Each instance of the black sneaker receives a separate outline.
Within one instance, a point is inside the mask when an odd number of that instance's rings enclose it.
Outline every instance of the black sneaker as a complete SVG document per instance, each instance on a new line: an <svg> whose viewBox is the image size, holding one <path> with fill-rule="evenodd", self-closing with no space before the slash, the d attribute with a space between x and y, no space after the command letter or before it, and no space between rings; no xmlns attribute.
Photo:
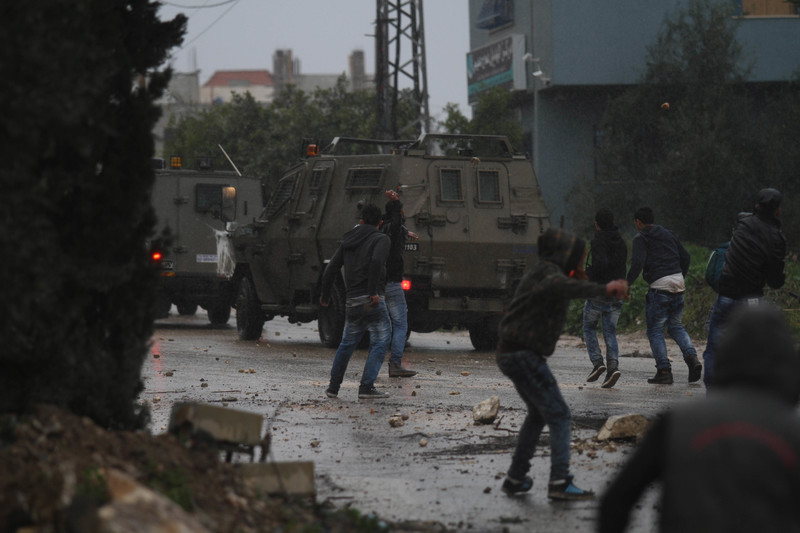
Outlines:
<svg viewBox="0 0 800 533"><path fill-rule="evenodd" d="M601 388L612 388L616 383L621 375L621 372L617 369L608 372L604 381L601 386Z"/></svg>
<svg viewBox="0 0 800 533"><path fill-rule="evenodd" d="M650 384L673 384L673 376L670 368L665 369L658 369L654 377L647 380Z"/></svg>
<svg viewBox="0 0 800 533"><path fill-rule="evenodd" d="M328 398L337 398L338 396L338 390L331 386L330 386L326 389L325 393Z"/></svg>
<svg viewBox="0 0 800 533"><path fill-rule="evenodd" d="M533 479L527 475L523 480L517 480L510 477L506 477L502 485L501 490L505 493L510 496L530 491L533 485Z"/></svg>
<svg viewBox="0 0 800 533"><path fill-rule="evenodd" d="M550 481L548 485L548 498L558 500L587 500L596 498L594 491L579 489L572 481L574 476L570 475L566 479Z"/></svg>
<svg viewBox="0 0 800 533"><path fill-rule="evenodd" d="M415 376L418 372L404 368L401 364L394 364L390 363L388 367L388 371L389 377L411 377Z"/></svg>
<svg viewBox="0 0 800 533"><path fill-rule="evenodd" d="M685 361L689 369L688 382L692 383L697 381L701 378L702 372L702 365L696 356L694 356L689 358Z"/></svg>
<svg viewBox="0 0 800 533"><path fill-rule="evenodd" d="M606 366L601 363L596 365L586 379L587 382L593 382L597 380L606 370Z"/></svg>
<svg viewBox="0 0 800 533"><path fill-rule="evenodd" d="M358 395L359 399L375 399L388 398L389 395L383 392L379 391L373 386L369 388L360 388Z"/></svg>

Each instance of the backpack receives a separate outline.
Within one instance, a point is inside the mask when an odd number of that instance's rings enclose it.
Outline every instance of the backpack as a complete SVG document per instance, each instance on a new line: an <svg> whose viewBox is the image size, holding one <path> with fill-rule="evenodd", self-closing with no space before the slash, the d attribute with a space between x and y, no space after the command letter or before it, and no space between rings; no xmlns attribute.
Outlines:
<svg viewBox="0 0 800 533"><path fill-rule="evenodd" d="M729 241L721 244L711 252L706 268L705 279L708 284L715 292L719 292L719 285L722 273L723 267L725 263L725 257L730 243Z"/></svg>

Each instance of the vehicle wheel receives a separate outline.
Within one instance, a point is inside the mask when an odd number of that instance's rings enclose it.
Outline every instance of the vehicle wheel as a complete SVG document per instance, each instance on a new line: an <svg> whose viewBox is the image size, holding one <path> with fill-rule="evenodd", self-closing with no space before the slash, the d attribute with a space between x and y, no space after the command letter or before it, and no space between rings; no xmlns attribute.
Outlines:
<svg viewBox="0 0 800 533"><path fill-rule="evenodd" d="M318 318L318 327L320 340L326 346L330 348L337 348L341 341L345 322L345 288L342 278L337 278L332 287L330 305L327 307L320 307Z"/></svg>
<svg viewBox="0 0 800 533"><path fill-rule="evenodd" d="M182 302L177 304L177 309L179 314L187 316L193 315L197 312L198 305L195 303Z"/></svg>
<svg viewBox="0 0 800 533"><path fill-rule="evenodd" d="M158 319L167 318L172 305L168 295L164 293L160 292L156 295L155 310L155 318Z"/></svg>
<svg viewBox="0 0 800 533"><path fill-rule="evenodd" d="M495 349L499 340L498 331L497 333L498 322L493 319L487 319L469 327L469 334L472 345L477 350L482 351L486 351Z"/></svg>
<svg viewBox="0 0 800 533"><path fill-rule="evenodd" d="M220 302L211 305L207 310L209 319L212 325L224 325L229 321L231 312L231 306L226 302Z"/></svg>
<svg viewBox="0 0 800 533"><path fill-rule="evenodd" d="M258 300L253 283L249 276L243 276L239 284L239 288L235 305L236 309L236 322L239 338L243 340L258 340L261 336L265 319L263 312L260 308L260 303Z"/></svg>

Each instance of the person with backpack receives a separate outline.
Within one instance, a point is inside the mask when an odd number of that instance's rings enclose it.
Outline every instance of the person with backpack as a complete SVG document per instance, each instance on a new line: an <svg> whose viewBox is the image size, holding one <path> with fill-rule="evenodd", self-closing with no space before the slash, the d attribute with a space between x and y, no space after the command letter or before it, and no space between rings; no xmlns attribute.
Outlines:
<svg viewBox="0 0 800 533"><path fill-rule="evenodd" d="M585 301L583 316L583 325L584 339L593 368L586 380L594 383L605 371L606 375L601 387L610 388L615 385L621 374L618 367L619 353L616 335L616 326L622 310L623 301L605 296L595 298L590 298ZM623 279L626 273L627 253L627 246L614 222L613 212L606 208L602 208L597 211L595 218L595 226L596 232L590 243L589 257L585 271L590 281L603 284L616 279ZM604 363L597 335L597 325L602 320L603 337L606 348L606 362Z"/></svg>
<svg viewBox="0 0 800 533"><path fill-rule="evenodd" d="M657 369L655 376L647 380L650 384L673 384L673 376L664 336L665 326L671 338L678 344L689 371L688 382L695 382L701 379L702 368L691 340L682 323L684 304L685 277L688 273L691 259L690 255L675 234L662 226L654 224L654 214L650 207L641 207L634 213L634 223L638 232L633 238L631 263L626 282L633 284L640 274L650 287L646 295L646 312L647 334Z"/></svg>
<svg viewBox="0 0 800 533"><path fill-rule="evenodd" d="M728 249L725 255L718 285L715 289L718 294L712 307L709 324L708 338L703 357L705 369L703 381L707 388L713 381L715 352L719 337L729 314L735 306L743 304L751 305L759 302L763 296L765 284L775 289L782 287L785 282L785 261L787 246L785 238L781 230L780 216L782 195L776 188L766 188L760 190L757 195L753 213L743 213L738 217Z"/></svg>

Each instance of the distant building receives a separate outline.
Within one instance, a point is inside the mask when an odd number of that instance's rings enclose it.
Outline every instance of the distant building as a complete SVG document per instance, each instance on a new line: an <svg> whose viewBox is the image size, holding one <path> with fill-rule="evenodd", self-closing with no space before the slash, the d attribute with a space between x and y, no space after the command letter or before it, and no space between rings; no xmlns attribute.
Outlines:
<svg viewBox="0 0 800 533"><path fill-rule="evenodd" d="M354 50L349 57L349 74L344 72L327 74L302 74L300 60L293 57L292 49L277 50L273 55L273 76L277 93L288 85L293 85L304 92L309 93L319 89L329 89L335 87L341 77L345 76L349 83L349 90L354 91L374 88L374 79L365 74L365 63L363 50Z"/></svg>
<svg viewBox="0 0 800 533"><path fill-rule="evenodd" d="M200 88L200 103L207 104L227 103L232 101L234 94L244 95L248 91L257 102L267 103L273 100L275 92L275 84L269 70L226 70L224 71L216 71L206 83Z"/></svg>
<svg viewBox="0 0 800 533"><path fill-rule="evenodd" d="M169 136L168 125L171 117L178 118L186 114L195 113L207 106L231 102L234 94L243 95L248 91L257 102L267 104L273 101L278 92L288 85L292 85L309 94L317 89L327 89L335 87L341 75L346 77L350 91L372 90L374 86L374 77L365 73L365 62L363 50L354 50L349 57L349 76L344 72L336 74L301 74L300 69L300 60L293 57L291 49L277 50L273 56L273 71L263 70L217 70L201 87L199 81L200 70L187 73L174 72L164 96L158 103L162 109L162 115L154 129L154 138L156 155L163 155L164 142Z"/></svg>
<svg viewBox="0 0 800 533"><path fill-rule="evenodd" d="M588 2L581 0L469 0L470 51L467 55L468 95L471 104L481 91L498 85L516 93L515 107L525 132L525 150L531 153L545 200L557 225L565 215L565 199L572 186L584 178L598 179L595 148L602 133L598 128L610 92L635 84L646 70L647 47L654 43L665 17L678 9L681 0L618 0L614 2ZM748 82L755 85L789 80L800 61L798 4L781 0L742 0L737 36L744 49L744 61L754 61Z"/></svg>

